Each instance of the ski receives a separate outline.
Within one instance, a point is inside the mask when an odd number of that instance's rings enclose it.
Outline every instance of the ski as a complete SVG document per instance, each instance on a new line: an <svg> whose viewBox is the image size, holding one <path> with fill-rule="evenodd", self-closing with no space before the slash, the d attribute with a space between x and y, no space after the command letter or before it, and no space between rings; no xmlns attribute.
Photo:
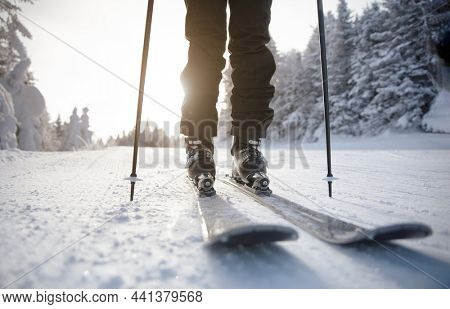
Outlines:
<svg viewBox="0 0 450 309"><path fill-rule="evenodd" d="M220 181L234 188L236 188L263 206L271 210L282 217L289 222L295 225L314 236L326 242L339 245L346 245L371 241L383 242L392 240L418 238L429 236L433 232L429 226L419 223L405 223L382 226L373 229L365 228L349 222L345 221L333 216L327 215L305 207L275 194L269 196L256 194L248 187L237 182L230 178L223 179L219 178Z"/></svg>
<svg viewBox="0 0 450 309"><path fill-rule="evenodd" d="M196 202L202 223L202 230L203 238L208 246L228 246L251 245L298 239L298 234L296 230L287 226L276 224L264 224L255 222L250 219L235 209L220 196L215 195L208 197L197 197ZM196 192L196 187L193 183L189 181L195 194Z"/></svg>

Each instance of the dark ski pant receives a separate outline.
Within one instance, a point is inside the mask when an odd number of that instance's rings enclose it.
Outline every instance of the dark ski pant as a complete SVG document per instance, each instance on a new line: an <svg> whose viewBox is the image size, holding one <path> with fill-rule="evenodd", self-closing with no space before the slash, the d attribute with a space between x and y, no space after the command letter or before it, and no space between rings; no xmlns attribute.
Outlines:
<svg viewBox="0 0 450 309"><path fill-rule="evenodd" d="M189 45L188 62L181 76L181 80L185 91L185 97L182 108L181 133L189 137L204 139L210 139L217 135L217 126L218 118L216 106L219 92L219 86L226 61L223 57L227 38L227 16L226 9L228 2L230 7L229 32L230 38L228 47L230 54L230 61L232 68L232 79L234 86L231 97L232 113L232 135L245 139L251 139L264 138L268 127L273 119L273 110L268 106L274 94L274 87L269 83L275 71L275 63L272 53L265 45L270 41L269 28L272 0L185 0L187 11L185 32Z"/></svg>

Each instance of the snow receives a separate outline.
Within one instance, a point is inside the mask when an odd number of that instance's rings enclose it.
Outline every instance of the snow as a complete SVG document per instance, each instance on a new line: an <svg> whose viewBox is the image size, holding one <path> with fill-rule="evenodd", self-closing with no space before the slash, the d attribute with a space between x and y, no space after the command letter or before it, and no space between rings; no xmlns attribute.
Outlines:
<svg viewBox="0 0 450 309"><path fill-rule="evenodd" d="M38 157L40 153L30 152L26 152L16 149L9 149L11 150L6 150L0 151L0 164L3 163L10 163L10 162L22 160L33 157Z"/></svg>
<svg viewBox="0 0 450 309"><path fill-rule="evenodd" d="M430 111L425 115L422 122L424 127L428 130L433 132L450 133L450 92L446 90L442 90L435 99L434 103L431 107Z"/></svg>
<svg viewBox="0 0 450 309"><path fill-rule="evenodd" d="M13 102L11 96L0 83L0 149L5 149L16 148L17 146L16 129L17 131L17 120L14 115L14 107Z"/></svg>
<svg viewBox="0 0 450 309"><path fill-rule="evenodd" d="M0 80L0 84L3 84L4 88L10 93L14 104L15 116L19 125L19 129L17 138L19 148L23 150L28 150L32 151L40 149L42 138L39 131L40 126L39 117L46 111L45 103L45 99L37 88L31 85L26 84L27 75L27 71L31 64L31 61L27 58L23 58L15 66L11 73L7 74L5 79Z"/></svg>
<svg viewBox="0 0 450 309"><path fill-rule="evenodd" d="M183 163L185 154L183 149L145 149L145 167L138 170L138 176L145 180L136 184L135 202L128 202L129 182L123 180L130 172L132 147L117 147L104 150L54 153L25 152L5 150L0 152L0 230L1 236L0 285L21 288L306 288L438 288L450 285L450 214L449 202L450 134L411 134L397 135L392 133L368 139L336 137L333 141L334 175L340 179L334 183L334 199L327 198L326 183L321 179L327 174L323 141L306 145L303 151L278 145L265 153L271 165L272 189L278 194L311 208L366 226L409 221L417 221L432 225L433 236L424 239L397 241L381 246L376 244L341 247L327 244L298 229L299 241L247 248L223 248L209 249L203 246L201 225L195 199L184 177ZM219 182L216 187L220 197L231 204L235 210L256 221L289 224L280 217ZM216 151L220 176L229 171L230 157L227 148Z"/></svg>
<svg viewBox="0 0 450 309"><path fill-rule="evenodd" d="M17 15L10 12L6 12L7 15L11 15L6 25L2 21L2 39L6 40L10 49L8 52L15 56L10 59L6 59L3 64L7 67L6 73L1 74L0 83L2 97L8 96L8 99L2 98L2 101L13 101L13 108L8 108L9 112L8 119L2 119L4 111L2 111L4 103L0 101L0 131L4 131L5 127L4 123L8 122L7 127L8 135L15 134L17 125L17 140L9 141L7 145L0 145L0 149L20 147L19 149L32 151L41 150L43 142L41 117L46 113L46 105L44 97L41 93L33 84L29 69L31 64L31 61L27 54L27 50L19 37L18 32L31 39L31 35L28 31L17 19ZM5 135L5 132L0 132L0 138ZM3 29L4 25L8 29ZM1 144L5 144L4 142L0 141ZM12 69L8 68L10 65Z"/></svg>

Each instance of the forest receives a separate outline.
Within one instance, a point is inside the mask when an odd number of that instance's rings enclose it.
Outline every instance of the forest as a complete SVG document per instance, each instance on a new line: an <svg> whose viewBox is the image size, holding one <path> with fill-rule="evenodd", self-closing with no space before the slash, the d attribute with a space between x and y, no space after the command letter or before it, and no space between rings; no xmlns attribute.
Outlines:
<svg viewBox="0 0 450 309"><path fill-rule="evenodd" d="M427 122L427 115L440 92L445 95L446 105L442 108L448 111L450 85L449 65L444 63L436 54L436 44L450 28L450 2L443 0L436 1L422 0L388 0L373 3L363 11L362 15L357 15L349 9L346 0L340 0L336 14L329 12L326 17L326 27L331 113L331 127L333 134L356 136L381 134L387 130L396 131L418 131L450 132L443 128L430 126ZM324 123L318 30L316 26L305 50L301 52L294 50L286 54L281 54L276 47L276 42L271 41L270 47L277 63L277 69L273 81L277 91L271 105L275 112L275 117L268 137L275 140L284 139L309 141L316 141L323 133ZM230 97L232 92L231 68L227 67L224 73L225 100L220 103L221 126L221 139L225 136L230 127L231 113Z"/></svg>

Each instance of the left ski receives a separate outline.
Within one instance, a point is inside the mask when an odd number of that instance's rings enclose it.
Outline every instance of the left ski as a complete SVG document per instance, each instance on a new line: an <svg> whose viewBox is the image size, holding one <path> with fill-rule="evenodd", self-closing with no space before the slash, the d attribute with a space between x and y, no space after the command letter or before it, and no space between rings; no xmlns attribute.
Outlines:
<svg viewBox="0 0 450 309"><path fill-rule="evenodd" d="M219 196L215 195L210 197L197 198L196 202L202 223L202 232L204 240L208 246L227 246L250 245L283 241L294 240L298 239L298 234L295 229L288 226L277 224L269 224L256 222L250 219L235 209L226 201ZM197 193L196 186L189 181L194 192Z"/></svg>
<svg viewBox="0 0 450 309"><path fill-rule="evenodd" d="M312 235L326 242L341 245L346 245L369 241L376 241L381 242L399 239L422 238L430 235L433 232L429 226L419 223L404 223L381 226L373 229L365 228L330 215L327 215L305 207L282 197L274 194L267 196L255 194L249 187L237 182L230 178L221 179L217 178L224 183L239 190L250 197L261 205L271 210L293 224L306 231Z"/></svg>

